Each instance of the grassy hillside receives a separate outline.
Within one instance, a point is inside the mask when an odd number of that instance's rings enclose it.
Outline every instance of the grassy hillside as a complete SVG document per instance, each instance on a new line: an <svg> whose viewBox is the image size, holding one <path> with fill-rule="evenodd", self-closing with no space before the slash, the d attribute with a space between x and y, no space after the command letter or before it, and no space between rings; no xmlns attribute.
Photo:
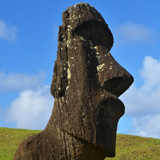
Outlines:
<svg viewBox="0 0 160 160"><path fill-rule="evenodd" d="M127 135L123 135L119 134L117 135L116 152L116 157L114 158L107 158L104 160L160 160L160 139L147 138L135 136Z"/></svg>
<svg viewBox="0 0 160 160"><path fill-rule="evenodd" d="M134 136L124 135L118 134L117 137L116 158L107 158L104 160L159 160L160 158L160 139L145 138ZM29 136L40 132L41 131L26 130L16 129L0 128L0 160L12 160L15 152L17 148L19 143L24 139Z"/></svg>
<svg viewBox="0 0 160 160"><path fill-rule="evenodd" d="M17 149L19 144L21 141L29 136L40 132L40 131L25 130L17 129L0 128L0 160L13 160L14 155Z"/></svg>

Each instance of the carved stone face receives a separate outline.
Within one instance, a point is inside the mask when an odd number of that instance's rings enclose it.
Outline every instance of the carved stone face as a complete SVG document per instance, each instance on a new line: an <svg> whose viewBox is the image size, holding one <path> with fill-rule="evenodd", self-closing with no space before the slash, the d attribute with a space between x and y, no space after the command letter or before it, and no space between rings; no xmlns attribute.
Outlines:
<svg viewBox="0 0 160 160"><path fill-rule="evenodd" d="M14 160L26 160L31 159L40 160L49 159L90 160L102 160L106 157L111 157L115 156L115 147L117 124L119 119L124 113L124 105L118 98L121 94L127 90L133 81L133 77L123 68L116 62L109 52L113 44L113 38L112 34L100 13L88 4L81 3L67 9L63 14L63 24L59 29L57 59L54 68L54 73L51 88L51 94L55 97L54 106L51 117L44 131L36 135L29 137L20 144L14 157Z"/></svg>
<svg viewBox="0 0 160 160"><path fill-rule="evenodd" d="M55 126L75 138L97 147L104 151L106 155L104 156L115 156L115 145L117 125L119 119L124 113L124 105L118 98L121 94L127 90L133 81L133 77L122 67L118 64L109 52L113 44L113 38L112 34L104 20L98 12L92 7L87 4L79 4L69 8L63 13L63 24L59 29L59 41L58 46L57 59L55 63L53 80L51 87L51 92L55 99L54 109L52 114L54 120L60 122Z"/></svg>

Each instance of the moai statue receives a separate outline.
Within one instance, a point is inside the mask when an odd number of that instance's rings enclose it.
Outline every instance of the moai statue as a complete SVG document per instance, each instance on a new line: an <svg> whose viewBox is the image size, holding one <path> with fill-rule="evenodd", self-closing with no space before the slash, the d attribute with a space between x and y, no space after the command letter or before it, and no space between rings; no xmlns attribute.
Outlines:
<svg viewBox="0 0 160 160"><path fill-rule="evenodd" d="M57 60L55 61L53 78L51 86L51 93L54 97L54 106L51 117L44 131L39 134L30 137L21 143L15 155L14 160L103 160L107 157L115 157L115 148L117 124L119 119L124 113L125 108L122 102L118 98L121 94L125 92L133 82L133 77L122 67L118 64L109 52L113 44L113 37L111 32L101 15L96 9L88 4L81 3L68 8L63 14L63 24L59 28L58 43Z"/></svg>

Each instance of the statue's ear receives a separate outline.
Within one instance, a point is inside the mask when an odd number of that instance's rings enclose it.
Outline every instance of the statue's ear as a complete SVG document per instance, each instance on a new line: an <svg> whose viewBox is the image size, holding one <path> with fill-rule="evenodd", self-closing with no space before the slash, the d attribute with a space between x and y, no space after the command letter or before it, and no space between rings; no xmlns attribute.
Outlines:
<svg viewBox="0 0 160 160"><path fill-rule="evenodd" d="M63 53L59 53L59 50L58 52L57 55L58 53L57 59L55 62L54 67L54 71L51 87L51 94L52 94L54 98L62 97L65 96L65 91L67 84L67 72L64 66L67 66L67 60L64 58L63 60L57 60L60 59L61 59L61 54ZM58 61L58 63L56 62Z"/></svg>
<svg viewBox="0 0 160 160"><path fill-rule="evenodd" d="M57 88L56 89L57 77L57 61L55 61L54 68L54 72L51 85L50 91L53 97L56 98L57 96L56 92Z"/></svg>
<svg viewBox="0 0 160 160"><path fill-rule="evenodd" d="M58 39L58 43L57 60L55 61L54 68L54 72L51 87L51 94L52 94L54 98L63 97L65 96L65 93L66 87L68 83L67 74L67 70L69 66L68 65L68 51L67 44L68 32L65 30L67 29L66 26L60 26L59 29Z"/></svg>

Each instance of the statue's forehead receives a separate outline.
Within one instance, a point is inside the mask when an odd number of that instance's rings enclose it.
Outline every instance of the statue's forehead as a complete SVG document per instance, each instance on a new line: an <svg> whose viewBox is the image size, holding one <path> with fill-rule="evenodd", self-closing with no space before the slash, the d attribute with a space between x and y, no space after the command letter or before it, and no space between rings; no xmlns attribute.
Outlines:
<svg viewBox="0 0 160 160"><path fill-rule="evenodd" d="M110 50L113 44L113 37L111 32L103 18L99 12L93 7L92 7L88 4L81 3L74 6L69 7L64 13L63 11L63 24L61 27L63 28L64 32L66 35L66 39L68 39L67 43L69 43L71 36L73 39L73 35L75 35L75 34L80 36L87 40L90 40L94 45L101 45L105 47L109 50Z"/></svg>
<svg viewBox="0 0 160 160"><path fill-rule="evenodd" d="M89 4L88 4L80 3L82 4L78 4L74 6L69 7L64 13L63 11L63 26L67 26L69 24L72 29L73 30L81 24L87 21L98 21L106 25L106 24L103 18L99 12L93 7L89 6Z"/></svg>

